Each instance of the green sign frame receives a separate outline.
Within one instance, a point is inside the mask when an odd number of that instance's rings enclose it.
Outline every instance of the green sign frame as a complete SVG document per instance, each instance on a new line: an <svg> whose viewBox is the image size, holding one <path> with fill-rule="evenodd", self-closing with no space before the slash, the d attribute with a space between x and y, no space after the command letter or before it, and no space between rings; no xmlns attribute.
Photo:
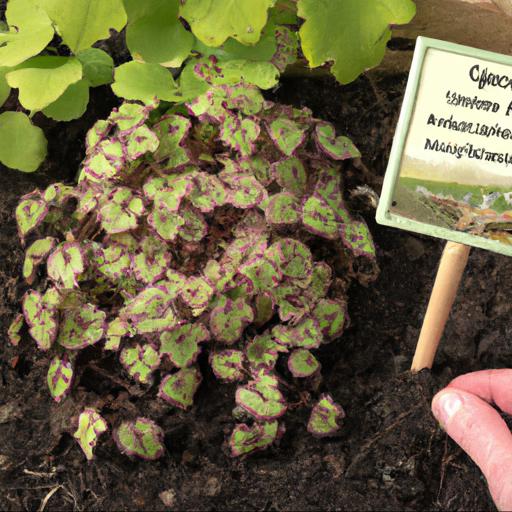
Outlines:
<svg viewBox="0 0 512 512"><path fill-rule="evenodd" d="M473 57L488 63L495 63L510 66L512 76L512 57L444 41L418 36L412 64L401 111L394 138L392 148L376 215L376 219L379 224L452 241L488 250L505 255L512 256L512 246L499 240L495 240L457 230L430 224L397 214L392 211L395 190L400 176L403 155L418 94L425 57L429 49L435 49L459 55Z"/></svg>

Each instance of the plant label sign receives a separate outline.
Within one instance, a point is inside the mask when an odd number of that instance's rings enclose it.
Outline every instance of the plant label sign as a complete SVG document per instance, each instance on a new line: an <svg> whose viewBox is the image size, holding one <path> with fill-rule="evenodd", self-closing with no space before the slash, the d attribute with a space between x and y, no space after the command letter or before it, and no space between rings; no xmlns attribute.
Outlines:
<svg viewBox="0 0 512 512"><path fill-rule="evenodd" d="M432 39L419 37L382 191L377 217L379 223L490 250L512 256L512 57Z"/></svg>

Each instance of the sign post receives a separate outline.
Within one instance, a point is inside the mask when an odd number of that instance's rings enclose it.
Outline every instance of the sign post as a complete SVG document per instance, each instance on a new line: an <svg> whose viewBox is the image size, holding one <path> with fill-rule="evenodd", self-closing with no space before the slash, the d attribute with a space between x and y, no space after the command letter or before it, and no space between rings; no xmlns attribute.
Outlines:
<svg viewBox="0 0 512 512"><path fill-rule="evenodd" d="M377 213L378 223L448 240L440 263L411 368L414 372L431 367L472 246L512 256L512 57L427 38L418 37L416 49Z"/></svg>

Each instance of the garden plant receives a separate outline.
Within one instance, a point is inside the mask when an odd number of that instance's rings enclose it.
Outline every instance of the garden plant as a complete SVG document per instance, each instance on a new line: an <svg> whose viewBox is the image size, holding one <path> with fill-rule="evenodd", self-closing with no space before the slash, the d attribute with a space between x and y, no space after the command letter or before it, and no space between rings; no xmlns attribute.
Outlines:
<svg viewBox="0 0 512 512"><path fill-rule="evenodd" d="M352 279L368 284L378 273L374 243L364 220L346 206L343 170L346 162L361 156L349 138L338 134L332 124L314 117L311 111L266 101L260 90L274 87L287 67L297 60L300 48L311 67L333 62L332 71L341 82L348 82L381 59L390 33L389 24L407 22L415 12L410 0L376 0L371 19L357 0L227 2L213 0L113 2L78 1L71 11L59 0L9 0L0 56L6 99L10 87L17 88L21 107L63 121L81 116L87 106L89 88L112 83L113 92L125 101L106 119L97 121L87 134L84 159L75 184L56 183L23 196L15 212L19 235L26 252L22 275L30 287L22 298L22 311L8 329L11 344L20 344L26 329L40 350L48 354L48 392L56 402L64 401L91 360L124 383L129 392L160 402L164 412L191 408L206 371L233 385L233 427L228 444L233 457L269 447L283 436L287 409L311 407L307 430L317 437L335 435L345 412L322 385L321 363L314 353L324 344L338 340L348 324L347 291ZM109 430L121 452L153 461L164 453L164 433L155 417L102 411L100 406L84 403L79 417L70 419L70 428L88 460L105 431ZM10 167L33 172L45 157L45 134L21 111L0 114L0 160ZM103 49L91 45L126 27L126 44L133 59L114 67L114 59ZM332 42L324 23L340 41ZM346 14L340 31L340 13Z"/></svg>

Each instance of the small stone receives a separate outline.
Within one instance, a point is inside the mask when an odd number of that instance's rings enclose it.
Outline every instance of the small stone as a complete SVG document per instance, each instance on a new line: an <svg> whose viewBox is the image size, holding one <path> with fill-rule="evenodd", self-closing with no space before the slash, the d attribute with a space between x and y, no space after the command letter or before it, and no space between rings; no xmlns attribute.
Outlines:
<svg viewBox="0 0 512 512"><path fill-rule="evenodd" d="M174 506L176 499L176 494L174 490L172 489L167 489L169 490L162 491L159 495L159 497L163 504L167 507L171 508Z"/></svg>
<svg viewBox="0 0 512 512"><path fill-rule="evenodd" d="M221 488L221 482L215 477L209 477L206 483L205 490L205 494L210 497L216 496L220 492Z"/></svg>

